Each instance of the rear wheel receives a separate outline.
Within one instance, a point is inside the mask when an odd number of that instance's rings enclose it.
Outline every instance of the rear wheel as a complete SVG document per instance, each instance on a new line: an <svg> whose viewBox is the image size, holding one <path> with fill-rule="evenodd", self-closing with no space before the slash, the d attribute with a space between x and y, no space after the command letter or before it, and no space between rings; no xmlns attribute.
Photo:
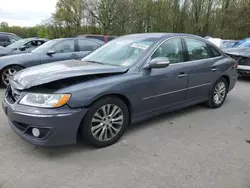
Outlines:
<svg viewBox="0 0 250 188"><path fill-rule="evenodd" d="M9 82L11 78L12 78L14 74L24 68L20 67L21 66L10 66L5 68L4 68L2 72L1 73L1 79L2 85L6 87L7 86L9 85Z"/></svg>
<svg viewBox="0 0 250 188"><path fill-rule="evenodd" d="M128 109L126 105L123 101L118 98L114 97L106 97L99 100L93 104L90 108L83 121L82 126L81 133L85 140L91 145L95 147L105 147L113 144L118 141L123 134L129 122L129 114Z"/></svg>
<svg viewBox="0 0 250 188"><path fill-rule="evenodd" d="M223 77L216 81L216 83L214 85L209 97L208 106L212 108L218 108L223 105L224 102L227 96L228 90L228 84L226 80Z"/></svg>

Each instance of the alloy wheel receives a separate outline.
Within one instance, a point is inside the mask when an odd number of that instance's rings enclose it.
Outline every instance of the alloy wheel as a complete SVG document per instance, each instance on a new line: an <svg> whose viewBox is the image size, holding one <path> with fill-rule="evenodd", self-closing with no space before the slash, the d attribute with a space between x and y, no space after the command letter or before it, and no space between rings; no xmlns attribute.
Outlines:
<svg viewBox="0 0 250 188"><path fill-rule="evenodd" d="M226 86L224 82L219 82L216 86L214 92L213 97L215 104L219 105L220 104L224 101L226 94Z"/></svg>
<svg viewBox="0 0 250 188"><path fill-rule="evenodd" d="M18 70L16 70L12 68L8 68L4 70L2 74L2 80L3 82L6 86L10 84L9 83L10 80L17 71Z"/></svg>
<svg viewBox="0 0 250 188"><path fill-rule="evenodd" d="M95 139L99 141L107 141L113 139L120 131L123 125L124 117L122 110L116 105L112 104L108 104L103 106L94 114L94 115L91 121L91 132Z"/></svg>

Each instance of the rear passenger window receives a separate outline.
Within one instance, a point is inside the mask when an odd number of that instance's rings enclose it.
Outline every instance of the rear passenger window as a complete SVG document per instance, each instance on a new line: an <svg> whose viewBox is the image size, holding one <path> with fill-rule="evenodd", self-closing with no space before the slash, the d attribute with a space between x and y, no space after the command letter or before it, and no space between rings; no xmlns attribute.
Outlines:
<svg viewBox="0 0 250 188"><path fill-rule="evenodd" d="M222 55L213 47L209 45L208 46L209 52L210 52L212 57L218 57Z"/></svg>
<svg viewBox="0 0 250 188"><path fill-rule="evenodd" d="M206 43L195 39L185 38L186 43L187 47L187 49L189 56L189 60L192 61L205 59L214 57L215 56L211 55L209 48Z"/></svg>
<svg viewBox="0 0 250 188"><path fill-rule="evenodd" d="M88 40L78 40L79 48L80 51L92 51L98 48L99 45L95 42Z"/></svg>

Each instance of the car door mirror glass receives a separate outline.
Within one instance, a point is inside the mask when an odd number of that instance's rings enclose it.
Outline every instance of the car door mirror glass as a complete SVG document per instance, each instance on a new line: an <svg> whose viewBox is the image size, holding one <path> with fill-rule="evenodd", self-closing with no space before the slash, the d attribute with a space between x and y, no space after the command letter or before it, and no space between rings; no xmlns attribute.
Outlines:
<svg viewBox="0 0 250 188"><path fill-rule="evenodd" d="M53 50L49 50L47 53L47 55L51 55L50 56L56 53L57 52Z"/></svg>
<svg viewBox="0 0 250 188"><path fill-rule="evenodd" d="M169 66L170 62L168 58L166 57L157 57L153 59L152 59L148 65L147 67L150 68L164 68Z"/></svg>

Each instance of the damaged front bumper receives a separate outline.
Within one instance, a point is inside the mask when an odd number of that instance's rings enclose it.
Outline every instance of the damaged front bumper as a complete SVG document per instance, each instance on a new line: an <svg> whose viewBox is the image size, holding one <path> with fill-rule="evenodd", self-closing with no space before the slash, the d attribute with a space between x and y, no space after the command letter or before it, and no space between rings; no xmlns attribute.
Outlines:
<svg viewBox="0 0 250 188"><path fill-rule="evenodd" d="M240 65L238 65L237 71L240 76L250 76L250 66Z"/></svg>
<svg viewBox="0 0 250 188"><path fill-rule="evenodd" d="M87 109L72 109L66 106L56 109L47 109L37 108L21 105L17 103L11 104L5 98L2 103L2 107L4 111L8 118L10 127L22 138L32 144L39 146L49 147L56 146L67 145L76 143L77 139L77 132L83 117L87 111ZM33 134L33 130L35 127L39 132L39 136Z"/></svg>

